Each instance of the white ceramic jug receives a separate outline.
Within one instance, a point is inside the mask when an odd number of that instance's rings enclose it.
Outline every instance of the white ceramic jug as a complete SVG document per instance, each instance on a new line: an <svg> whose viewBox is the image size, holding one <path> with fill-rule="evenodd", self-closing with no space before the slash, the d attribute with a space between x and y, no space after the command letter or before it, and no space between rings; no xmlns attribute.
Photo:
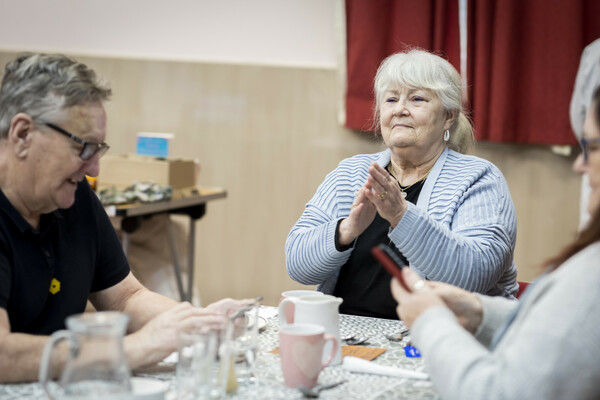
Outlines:
<svg viewBox="0 0 600 400"><path fill-rule="evenodd" d="M341 346L339 326L339 306L343 300L337 297L329 295L313 295L315 296L295 297L284 298L279 305L279 320L280 326L296 323L309 323L321 325L325 328L325 333L333 336L336 340L338 344L338 348L332 364L337 364L341 363ZM331 353L331 343L327 343L323 355L327 355Z"/></svg>

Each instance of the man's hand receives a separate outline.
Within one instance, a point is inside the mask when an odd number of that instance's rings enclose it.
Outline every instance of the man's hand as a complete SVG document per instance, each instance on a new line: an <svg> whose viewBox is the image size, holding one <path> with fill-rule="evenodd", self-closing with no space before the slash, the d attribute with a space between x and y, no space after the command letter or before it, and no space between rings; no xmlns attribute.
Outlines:
<svg viewBox="0 0 600 400"><path fill-rule="evenodd" d="M255 299L247 299L237 300L229 298L224 298L208 305L206 308L208 310L223 314L227 316L230 316L246 305L255 301Z"/></svg>
<svg viewBox="0 0 600 400"><path fill-rule="evenodd" d="M163 312L151 320L136 332L127 336L124 341L126 354L131 368L152 365L162 360L177 349L177 332L184 331L192 331L204 327L223 327L227 322L227 318L224 313L217 310L204 309L193 306L185 301Z"/></svg>

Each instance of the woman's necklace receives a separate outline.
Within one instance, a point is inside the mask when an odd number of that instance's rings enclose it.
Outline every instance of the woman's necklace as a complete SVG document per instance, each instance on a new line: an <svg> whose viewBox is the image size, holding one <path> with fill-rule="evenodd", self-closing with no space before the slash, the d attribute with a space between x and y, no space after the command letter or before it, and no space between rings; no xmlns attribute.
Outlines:
<svg viewBox="0 0 600 400"><path fill-rule="evenodd" d="M433 166L426 172L424 176L423 176L412 184L406 187L404 187L400 184L399 177L398 179L399 174L396 173L396 166L395 164L391 159L388 165L388 172L398 181L400 190L403 198L407 198L407 190L426 179L433 168Z"/></svg>

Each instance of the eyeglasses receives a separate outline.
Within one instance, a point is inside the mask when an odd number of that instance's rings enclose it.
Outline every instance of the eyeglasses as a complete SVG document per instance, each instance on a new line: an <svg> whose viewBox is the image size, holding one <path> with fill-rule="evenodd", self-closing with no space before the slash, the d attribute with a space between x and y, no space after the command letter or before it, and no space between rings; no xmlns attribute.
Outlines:
<svg viewBox="0 0 600 400"><path fill-rule="evenodd" d="M99 158L103 156L109 149L109 145L103 142L101 143L94 143L88 142L80 138L58 126L52 123L46 122L42 123L55 131L60 133L68 137L68 138L82 146L81 153L80 151L79 157L84 161L90 160L94 156L97 154Z"/></svg>
<svg viewBox="0 0 600 400"><path fill-rule="evenodd" d="M583 157L584 162L587 163L588 161L590 152L596 150L599 146L600 148L600 138L590 138L592 139L581 138L580 141L580 145L582 149Z"/></svg>

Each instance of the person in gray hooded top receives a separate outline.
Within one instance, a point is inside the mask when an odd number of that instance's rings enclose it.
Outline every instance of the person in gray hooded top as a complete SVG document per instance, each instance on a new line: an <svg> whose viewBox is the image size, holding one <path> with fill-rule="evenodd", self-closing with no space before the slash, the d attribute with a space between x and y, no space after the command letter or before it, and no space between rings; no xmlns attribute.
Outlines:
<svg viewBox="0 0 600 400"><path fill-rule="evenodd" d="M473 294L453 286L436 282L425 282L406 267L402 272L404 286L394 278L391 289L398 302L397 310L404 323L410 327L412 342L421 350L431 378L442 398L447 399L531 400L600 399L600 347L598 340L600 333L600 193L600 87L594 92L592 105L585 120L581 142L583 162L576 165L578 173L589 173L591 192L588 205L591 221L574 241L555 257L544 263L543 274L529 285L518 301Z"/></svg>

